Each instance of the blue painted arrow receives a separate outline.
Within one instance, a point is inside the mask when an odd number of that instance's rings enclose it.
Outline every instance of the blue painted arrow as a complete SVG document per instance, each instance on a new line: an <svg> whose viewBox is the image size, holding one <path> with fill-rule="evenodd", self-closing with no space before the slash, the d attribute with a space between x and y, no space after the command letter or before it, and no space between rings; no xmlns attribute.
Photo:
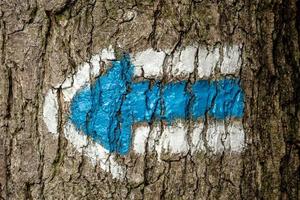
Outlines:
<svg viewBox="0 0 300 200"><path fill-rule="evenodd" d="M111 152L116 152L123 155L129 152L131 141L131 130L133 123L142 122L149 122L155 120L165 120L170 122L176 119L194 119L203 118L207 114L217 119L223 119L231 117L240 118L243 116L244 103L244 95L242 89L240 88L238 79L224 79L216 81L200 80L189 87L187 81L175 82L164 84L157 82L151 85L150 81L132 82L133 72L134 66L130 63L130 59L127 54L119 61L114 61L111 68L102 76L97 79L93 84L78 91L72 101L70 119L75 126Z"/></svg>

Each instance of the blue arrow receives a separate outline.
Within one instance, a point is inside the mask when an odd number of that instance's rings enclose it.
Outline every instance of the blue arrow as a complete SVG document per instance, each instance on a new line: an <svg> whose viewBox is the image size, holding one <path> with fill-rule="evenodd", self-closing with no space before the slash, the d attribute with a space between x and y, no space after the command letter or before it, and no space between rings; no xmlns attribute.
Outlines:
<svg viewBox="0 0 300 200"><path fill-rule="evenodd" d="M142 122L149 122L155 120L163 120L171 122L177 119L193 119L204 118L206 114L217 119L233 118L240 118L243 116L244 104L244 95L242 89L240 88L238 79L224 79L216 81L200 80L189 86L188 81L174 82L164 84L158 81L152 84L150 81L134 82L132 79L134 66L130 63L130 59L127 54L119 61L114 61L111 68L102 76L97 79L91 86L87 86L77 92L71 103L71 112L70 119L77 129L81 130L95 141L111 152L116 152L122 155L127 154L130 148L131 140L131 130L133 123Z"/></svg>

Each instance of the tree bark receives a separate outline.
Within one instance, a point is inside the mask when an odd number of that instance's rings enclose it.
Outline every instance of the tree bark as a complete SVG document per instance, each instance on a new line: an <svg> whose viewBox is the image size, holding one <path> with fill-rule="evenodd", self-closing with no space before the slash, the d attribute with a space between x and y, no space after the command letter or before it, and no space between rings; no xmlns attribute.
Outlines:
<svg viewBox="0 0 300 200"><path fill-rule="evenodd" d="M1 0L0 5L0 144L0 198L5 199L299 199L300 115L300 0L229 0L225 1L191 0L98 1L90 0L15 1ZM43 106L46 93L51 88L64 81L67 76L76 72L80 64L90 59L93 54L111 45L117 52L137 52L149 47L156 49L174 49L194 43L208 47L219 45L237 43L242 45L242 61L240 77L245 96L245 107L243 121L245 133L245 149L240 153L225 152L215 153L206 152L177 158L167 157L161 162L157 162L157 158L151 154L140 156L131 153L127 156L117 158L118 162L126 166L128 178L120 181L113 178L98 166L94 166L84 154L75 150L65 137L62 130L65 113L59 112L58 120L60 125L58 138L53 137L48 131L43 120ZM136 182L129 177L135 174L142 174L142 181Z"/></svg>

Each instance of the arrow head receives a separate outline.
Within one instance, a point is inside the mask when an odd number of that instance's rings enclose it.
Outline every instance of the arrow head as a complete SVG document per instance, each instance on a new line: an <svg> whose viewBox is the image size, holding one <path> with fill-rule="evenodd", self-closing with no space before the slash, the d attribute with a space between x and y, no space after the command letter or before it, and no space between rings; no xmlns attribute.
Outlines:
<svg viewBox="0 0 300 200"><path fill-rule="evenodd" d="M120 61L114 61L111 68L102 76L97 79L93 84L82 89L76 94L72 101L70 119L75 126L89 136L95 141L111 152L116 152L122 155L127 154L130 148L131 140L132 124L139 122L150 122L156 120L165 120L169 122L179 119L194 119L203 118L208 114L217 119L224 119L228 117L243 117L244 103L243 93L239 85L239 80L231 79L225 79L217 81L199 80L192 85L188 85L187 81L175 82L164 84L157 82L150 84L150 81L144 81L136 83L132 83L133 71L134 66L130 62L129 56L125 55Z"/></svg>
<svg viewBox="0 0 300 200"><path fill-rule="evenodd" d="M81 130L89 136L93 138L93 140L101 144L106 149L112 152L118 152L121 154L128 152L130 146L123 145L125 141L119 141L120 139L125 140L120 137L120 113L124 95L126 94L132 79L133 71L133 67L129 61L129 56L125 56L119 61L114 61L111 68L107 72L106 74L96 80L94 84L79 91L73 99L71 106L71 114L70 119L76 127ZM126 140L131 140L130 135L126 136ZM122 144L120 150L118 143Z"/></svg>

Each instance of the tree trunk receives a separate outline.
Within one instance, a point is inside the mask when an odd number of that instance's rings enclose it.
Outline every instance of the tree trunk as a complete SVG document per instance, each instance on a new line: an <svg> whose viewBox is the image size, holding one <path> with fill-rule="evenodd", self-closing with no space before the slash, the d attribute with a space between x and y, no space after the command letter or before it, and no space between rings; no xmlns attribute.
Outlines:
<svg viewBox="0 0 300 200"><path fill-rule="evenodd" d="M0 195L1 199L299 199L300 111L299 105L300 99L300 0L270 0L244 1L234 0L220 1L194 0L94 1L61 0L43 1L17 1L1 0L0 5L0 42L1 46L0 61ZM106 170L86 152L90 143L80 150L69 139L65 127L69 117L69 104L65 103L63 82L80 70L81 64L88 61L101 50L109 48L114 49L117 59L124 53L137 53L149 48L159 51L166 50L169 57L174 56L177 50L193 45L198 50L219 48L222 54L224 46L237 44L240 50L240 70L229 77L239 77L244 95L244 115L241 121L245 135L243 139L243 148L237 152L224 149L217 151L205 146L205 150L193 153L189 149L186 154L162 152L162 154L150 152L139 154L131 150L125 155L114 154L112 160L125 169L123 178L116 178L112 175L110 167ZM46 97L52 89L57 95L57 134L52 134L45 116ZM164 62L160 80L165 83L181 79L173 76L165 67L169 64ZM193 72L186 78L191 83L197 79ZM215 79L223 75L221 69L210 79ZM162 120L158 129L163 129L169 125ZM184 125L195 123L190 119L185 119ZM204 120L204 130L208 129L209 123ZM235 122L224 120L227 125ZM106 71L101 71L99 77L104 75ZM147 79L145 74L139 81ZM192 134L189 128L186 135ZM199 61L200 57L196 57L195 62Z"/></svg>

